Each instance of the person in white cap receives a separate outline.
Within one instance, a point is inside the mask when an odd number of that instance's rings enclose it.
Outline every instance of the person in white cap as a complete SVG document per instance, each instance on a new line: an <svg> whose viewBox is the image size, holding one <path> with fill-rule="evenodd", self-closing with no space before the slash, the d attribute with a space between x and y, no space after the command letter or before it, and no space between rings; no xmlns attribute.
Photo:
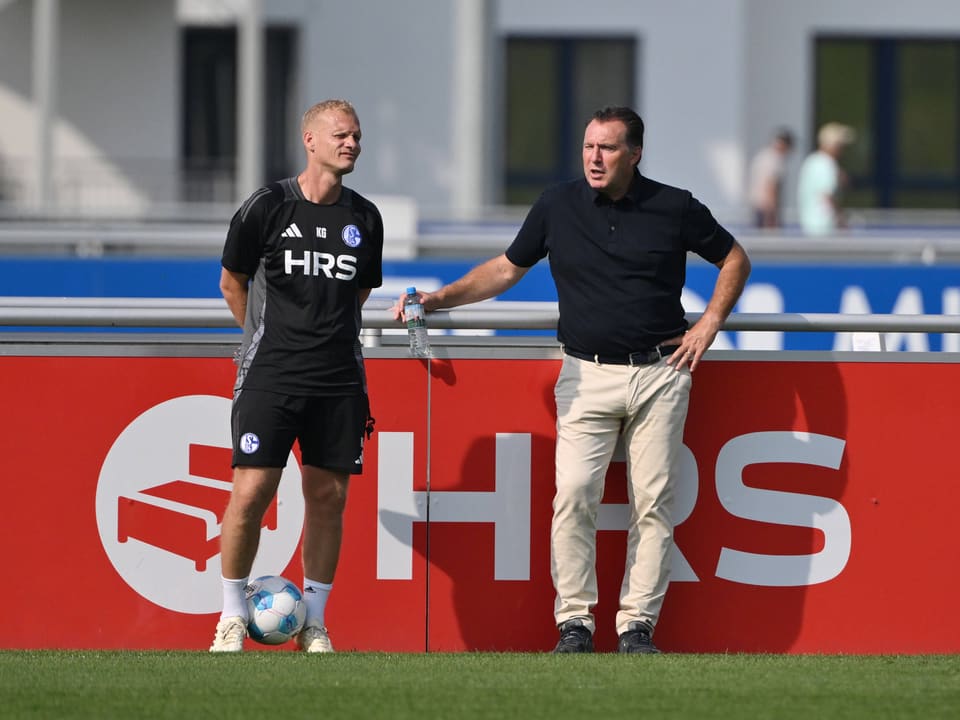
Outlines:
<svg viewBox="0 0 960 720"><path fill-rule="evenodd" d="M840 202L840 194L847 181L846 176L839 162L844 150L856 140L855 130L841 123L831 122L821 126L818 135L818 149L806 157L801 166L798 182L798 213L802 231L808 235L828 235L845 225Z"/></svg>

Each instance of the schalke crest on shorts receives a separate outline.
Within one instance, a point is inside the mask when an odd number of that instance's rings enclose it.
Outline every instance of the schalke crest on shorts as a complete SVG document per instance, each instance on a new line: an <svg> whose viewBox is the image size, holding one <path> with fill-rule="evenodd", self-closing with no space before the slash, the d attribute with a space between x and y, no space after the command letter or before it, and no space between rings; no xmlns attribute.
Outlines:
<svg viewBox="0 0 960 720"><path fill-rule="evenodd" d="M359 228L355 225L351 224L343 227L342 236L343 242L349 247L354 248L360 245L361 241L361 234Z"/></svg>
<svg viewBox="0 0 960 720"><path fill-rule="evenodd" d="M240 440L239 447L242 452L246 454L253 454L259 449L260 443L259 437L254 433L248 432L243 435Z"/></svg>

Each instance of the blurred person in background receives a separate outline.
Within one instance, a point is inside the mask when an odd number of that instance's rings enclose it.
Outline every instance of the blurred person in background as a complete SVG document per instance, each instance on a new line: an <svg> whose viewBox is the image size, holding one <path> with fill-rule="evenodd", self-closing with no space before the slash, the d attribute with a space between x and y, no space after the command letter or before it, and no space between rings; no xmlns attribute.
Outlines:
<svg viewBox="0 0 960 720"><path fill-rule="evenodd" d="M547 256L559 299L558 337L564 356L554 392L557 411L556 470L551 536L551 570L556 593L554 619L560 635L554 653L593 653L594 608L598 601L596 562L597 517L607 472L618 439L624 442L631 509L627 537L627 558L615 621L619 653L657 654L652 638L669 582L673 527L672 508L693 373L739 298L750 270L749 258L738 242L690 192L645 177L637 170L643 151L644 123L637 113L626 107L606 107L595 112L585 127L582 149L583 177L548 187L530 209L515 239L503 254L477 266L461 278L432 293L418 292L427 311L477 302L504 293ZM689 326L681 301L687 257L692 251L720 269L712 296L699 320ZM402 321L402 299L393 308L394 318Z"/></svg>
<svg viewBox="0 0 960 720"><path fill-rule="evenodd" d="M818 133L818 149L807 156L802 163L798 180L798 211L801 228L805 235L828 235L846 226L841 203L841 195L848 182L847 176L840 163L844 150L856 140L856 134L852 128L841 123L831 122L822 126Z"/></svg>
<svg viewBox="0 0 960 720"><path fill-rule="evenodd" d="M753 222L756 228L773 229L781 227L782 193L787 160L794 146L793 134L787 128L779 128L771 141L755 155L751 163L749 173L749 199L753 213Z"/></svg>
<svg viewBox="0 0 960 720"><path fill-rule="evenodd" d="M353 171L360 152L361 131L355 108L345 100L327 100L307 109L300 124L307 165L300 174L260 188L245 201L231 221L223 251L220 289L237 323L244 329L238 361L231 420L233 447L233 483L221 531L223 606L210 652L241 652L247 632L248 614L245 591L258 549L262 519L275 495L295 439L300 445L304 518L302 552L306 621L295 642L307 653L333 652L323 616L339 558L349 477L362 472L363 442L372 429L360 337L361 306L382 282L383 223L376 205L343 185L343 176Z"/></svg>

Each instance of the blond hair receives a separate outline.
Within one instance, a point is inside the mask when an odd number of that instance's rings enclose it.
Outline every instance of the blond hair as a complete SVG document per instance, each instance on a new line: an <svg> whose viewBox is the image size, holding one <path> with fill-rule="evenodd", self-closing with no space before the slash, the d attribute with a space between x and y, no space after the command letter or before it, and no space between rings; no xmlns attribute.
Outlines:
<svg viewBox="0 0 960 720"><path fill-rule="evenodd" d="M832 149L841 148L854 143L856 139L856 132L852 127L836 122L828 122L819 129L818 136L818 145L822 148Z"/></svg>
<svg viewBox="0 0 960 720"><path fill-rule="evenodd" d="M317 103L308 109L303 115L301 125L301 132L306 131L320 114L330 111L337 111L352 115L355 119L358 117L355 109L350 102L342 99L329 99Z"/></svg>

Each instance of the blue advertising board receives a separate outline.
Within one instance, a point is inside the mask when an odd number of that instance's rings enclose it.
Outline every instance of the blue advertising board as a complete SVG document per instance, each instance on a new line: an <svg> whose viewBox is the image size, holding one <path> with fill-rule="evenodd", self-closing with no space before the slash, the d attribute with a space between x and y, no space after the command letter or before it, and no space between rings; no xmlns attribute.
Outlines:
<svg viewBox="0 0 960 720"><path fill-rule="evenodd" d="M755 262L748 284L736 311L755 313L824 313L935 314L960 315L960 266L934 266L851 264L810 265ZM155 258L133 257L70 258L64 257L5 257L0 260L0 293L9 296L219 298L219 258ZM410 284L428 292L463 275L480 261L463 260L385 261L384 284L373 296L395 298ZM849 348L849 337L842 333L725 332L717 339L714 349L828 350ZM531 269L519 284L498 299L515 301L556 301L556 294L546 261ZM691 258L683 302L688 312L700 312L710 298L717 272L713 266ZM885 338L887 350L960 351L960 335L888 333Z"/></svg>

